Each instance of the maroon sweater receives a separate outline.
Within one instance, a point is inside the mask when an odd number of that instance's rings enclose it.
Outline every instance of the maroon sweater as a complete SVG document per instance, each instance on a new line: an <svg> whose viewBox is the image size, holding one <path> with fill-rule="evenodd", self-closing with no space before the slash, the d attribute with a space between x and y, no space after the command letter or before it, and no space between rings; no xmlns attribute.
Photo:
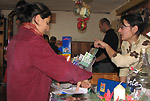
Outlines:
<svg viewBox="0 0 150 101"><path fill-rule="evenodd" d="M7 57L8 64L7 71L7 101L47 101L48 99L48 94L49 92L52 79L54 79L60 82L65 82L76 83L83 80L87 79L91 77L92 73L86 71L74 65L73 66L71 62L67 62L65 58L62 56L55 54L55 53L49 45L44 39L41 35L37 35L32 31L22 26L23 27L20 27L18 32L11 40L8 46Z"/></svg>

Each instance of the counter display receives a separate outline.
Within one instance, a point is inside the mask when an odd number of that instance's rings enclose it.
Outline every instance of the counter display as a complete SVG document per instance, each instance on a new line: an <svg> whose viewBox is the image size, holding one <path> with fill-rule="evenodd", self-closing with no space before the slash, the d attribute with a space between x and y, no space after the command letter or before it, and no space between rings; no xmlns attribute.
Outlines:
<svg viewBox="0 0 150 101"><path fill-rule="evenodd" d="M64 94L69 92L67 91L70 89L71 89L72 86L74 87L75 87L75 85L71 85L71 86L69 85L70 88L68 88L69 87L65 85L65 89L68 89L65 93L64 91L66 90L62 90L62 87L59 87L59 90L57 87L57 89L53 86L51 86L51 90L52 90L50 94L50 98L49 101L92 101L91 94L94 93L95 93L94 90L95 85L92 85L91 88L87 89L87 88L81 88L82 90L79 92L75 92L71 94L72 93L68 94ZM61 94L56 94L59 92L60 93L61 91ZM69 91L75 91L73 89L71 90ZM97 97L95 97L99 100L101 100ZM83 89L85 90L83 91L82 92Z"/></svg>

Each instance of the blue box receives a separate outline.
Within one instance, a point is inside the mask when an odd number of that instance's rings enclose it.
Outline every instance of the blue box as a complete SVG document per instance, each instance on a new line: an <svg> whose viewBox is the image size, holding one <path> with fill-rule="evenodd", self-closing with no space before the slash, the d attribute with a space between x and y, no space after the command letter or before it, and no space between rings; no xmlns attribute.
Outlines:
<svg viewBox="0 0 150 101"><path fill-rule="evenodd" d="M65 54L71 54L71 37L69 36L66 36L62 37L62 44L63 42L62 49L62 53Z"/></svg>
<svg viewBox="0 0 150 101"><path fill-rule="evenodd" d="M99 79L98 80L97 88L97 92L99 92L102 97L104 94L105 93L107 93L107 89L111 90L110 91L111 94L113 92L115 87L119 84L121 83L119 82L115 81L101 78ZM126 83L122 83L121 84L126 90L126 86L127 84Z"/></svg>
<svg viewBox="0 0 150 101"><path fill-rule="evenodd" d="M62 55L68 60L66 61L71 61L71 42L72 40L70 36L63 36L62 39Z"/></svg>

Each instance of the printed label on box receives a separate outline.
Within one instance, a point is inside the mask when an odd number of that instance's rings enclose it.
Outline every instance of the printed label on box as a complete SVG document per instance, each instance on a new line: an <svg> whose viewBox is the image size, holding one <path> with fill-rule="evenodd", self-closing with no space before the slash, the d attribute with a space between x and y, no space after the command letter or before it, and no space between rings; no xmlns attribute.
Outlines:
<svg viewBox="0 0 150 101"><path fill-rule="evenodd" d="M71 54L71 37L69 36L65 36L67 37L63 37L63 45L62 48L63 46L62 52L63 50L63 54Z"/></svg>
<svg viewBox="0 0 150 101"><path fill-rule="evenodd" d="M101 83L100 90L101 92L105 92L105 83Z"/></svg>
<svg viewBox="0 0 150 101"><path fill-rule="evenodd" d="M61 54L68 60L66 61L71 61L71 54Z"/></svg>
<svg viewBox="0 0 150 101"><path fill-rule="evenodd" d="M62 49L62 54L65 58L66 56L67 61L71 61L71 37L69 36L66 36L62 37L62 44L63 42Z"/></svg>

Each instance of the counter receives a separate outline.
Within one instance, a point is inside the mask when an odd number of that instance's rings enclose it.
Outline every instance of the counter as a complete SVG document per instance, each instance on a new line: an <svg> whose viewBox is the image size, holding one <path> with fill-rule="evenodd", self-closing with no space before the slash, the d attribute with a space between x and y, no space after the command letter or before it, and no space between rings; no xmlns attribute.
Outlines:
<svg viewBox="0 0 150 101"><path fill-rule="evenodd" d="M95 91L94 90L96 85L92 85L88 90L88 93L84 94L63 94L57 95L50 93L50 97L49 101L92 101L91 93L92 94L96 96ZM100 100L97 96L96 98L99 100ZM52 89L53 91L53 88Z"/></svg>
<svg viewBox="0 0 150 101"><path fill-rule="evenodd" d="M86 94L76 94L70 95L66 94L60 95L54 95L53 93L51 100L52 101L91 101L89 98L90 95L88 93ZM50 100L49 99L49 101L50 101Z"/></svg>

